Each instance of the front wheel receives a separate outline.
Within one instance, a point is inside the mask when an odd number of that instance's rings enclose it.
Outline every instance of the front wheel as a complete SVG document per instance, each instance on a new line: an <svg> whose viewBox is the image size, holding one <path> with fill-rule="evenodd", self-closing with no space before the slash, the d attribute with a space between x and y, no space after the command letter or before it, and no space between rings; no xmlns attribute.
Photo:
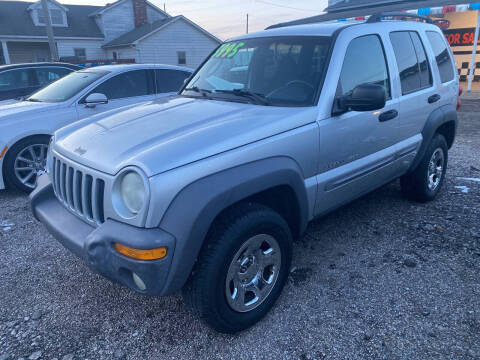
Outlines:
<svg viewBox="0 0 480 360"><path fill-rule="evenodd" d="M439 192L444 182L448 161L448 147L444 136L440 134L436 134L432 140L423 158L417 168L410 174L406 175L401 178L401 182L402 192L408 197L416 201L425 202L433 200Z"/></svg>
<svg viewBox="0 0 480 360"><path fill-rule="evenodd" d="M291 262L292 246L292 236L288 225L279 214L267 207L256 204L243 204L224 215L214 225L199 256L195 269L188 283L183 290L184 299L194 312L210 326L219 332L234 333L250 327L260 320L272 307L280 294L287 279Z"/></svg>
<svg viewBox="0 0 480 360"><path fill-rule="evenodd" d="M18 190L29 193L36 187L38 177L46 171L46 163L48 148L50 137L43 135L39 135L26 138L18 142L9 149L5 158L3 175L9 188L15 188Z"/></svg>

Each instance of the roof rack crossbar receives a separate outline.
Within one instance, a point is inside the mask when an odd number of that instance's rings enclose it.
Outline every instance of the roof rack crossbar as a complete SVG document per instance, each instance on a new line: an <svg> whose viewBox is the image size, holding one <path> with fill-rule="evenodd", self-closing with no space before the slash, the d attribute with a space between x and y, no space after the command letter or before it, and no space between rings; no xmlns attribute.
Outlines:
<svg viewBox="0 0 480 360"><path fill-rule="evenodd" d="M408 13L400 12L383 12L381 13L377 13L370 16L366 22L367 23L374 23L381 22L383 18L388 17L394 17L399 18L397 17L406 18L413 18L422 20L427 23L432 24L433 24L433 22L430 18L426 16Z"/></svg>

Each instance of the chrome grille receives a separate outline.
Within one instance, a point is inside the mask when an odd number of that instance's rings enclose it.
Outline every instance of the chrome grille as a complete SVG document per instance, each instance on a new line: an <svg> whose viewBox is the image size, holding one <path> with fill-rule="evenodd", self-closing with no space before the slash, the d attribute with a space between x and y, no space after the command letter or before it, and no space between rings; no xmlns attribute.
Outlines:
<svg viewBox="0 0 480 360"><path fill-rule="evenodd" d="M81 171L73 165L66 162L58 157L53 156L50 171L50 175L56 197L68 208L88 222L97 225L101 224L105 221L104 214L104 199L105 181L91 174Z"/></svg>

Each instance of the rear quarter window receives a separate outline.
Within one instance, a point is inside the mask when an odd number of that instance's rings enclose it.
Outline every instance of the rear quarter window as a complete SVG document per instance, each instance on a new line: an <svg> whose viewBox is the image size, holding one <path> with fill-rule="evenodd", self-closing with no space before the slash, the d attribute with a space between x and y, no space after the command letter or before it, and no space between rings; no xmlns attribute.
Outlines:
<svg viewBox="0 0 480 360"><path fill-rule="evenodd" d="M438 67L442 84L453 80L455 75L451 56L449 51L445 40L442 35L436 32L432 31L427 31L426 33L432 48Z"/></svg>
<svg viewBox="0 0 480 360"><path fill-rule="evenodd" d="M163 69L156 69L156 75L157 93L163 93L178 92L184 84L185 79L187 79L191 74L187 72L177 70Z"/></svg>

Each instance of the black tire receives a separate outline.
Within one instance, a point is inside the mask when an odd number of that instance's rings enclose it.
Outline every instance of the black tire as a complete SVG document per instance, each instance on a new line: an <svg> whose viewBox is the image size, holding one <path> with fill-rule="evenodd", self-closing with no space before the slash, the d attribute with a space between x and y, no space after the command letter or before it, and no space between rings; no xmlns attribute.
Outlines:
<svg viewBox="0 0 480 360"><path fill-rule="evenodd" d="M44 145L48 146L50 140L50 136L46 135L36 135L20 140L9 149L5 157L3 169L3 177L5 181L6 187L10 189L15 189L27 193L29 193L34 189L22 183L15 173L15 161L19 153L30 146L35 145ZM35 179L36 181L36 175L34 175Z"/></svg>
<svg viewBox="0 0 480 360"><path fill-rule="evenodd" d="M437 133L433 138L425 154L417 168L411 173L403 176L400 180L402 192L407 198L421 202L425 202L432 201L440 191L444 181L448 163L448 148L447 143L443 135ZM434 155L437 151L441 151L443 155L443 164L440 178L439 179L438 185L433 188L429 187L429 167Z"/></svg>
<svg viewBox="0 0 480 360"><path fill-rule="evenodd" d="M236 333L252 326L265 316L272 307L279 296L287 280L291 264L292 250L292 235L289 227L285 220L277 213L271 209L262 205L250 203L245 203L235 207L215 221L203 247L192 275L183 290L183 296L186 303L192 310L194 314L198 316L211 327L217 331L225 333ZM235 256L248 239L261 234L266 234L274 237L279 246L281 255L281 263L277 278L269 293L257 307L247 312L237 312L228 304L225 286L229 267Z"/></svg>

